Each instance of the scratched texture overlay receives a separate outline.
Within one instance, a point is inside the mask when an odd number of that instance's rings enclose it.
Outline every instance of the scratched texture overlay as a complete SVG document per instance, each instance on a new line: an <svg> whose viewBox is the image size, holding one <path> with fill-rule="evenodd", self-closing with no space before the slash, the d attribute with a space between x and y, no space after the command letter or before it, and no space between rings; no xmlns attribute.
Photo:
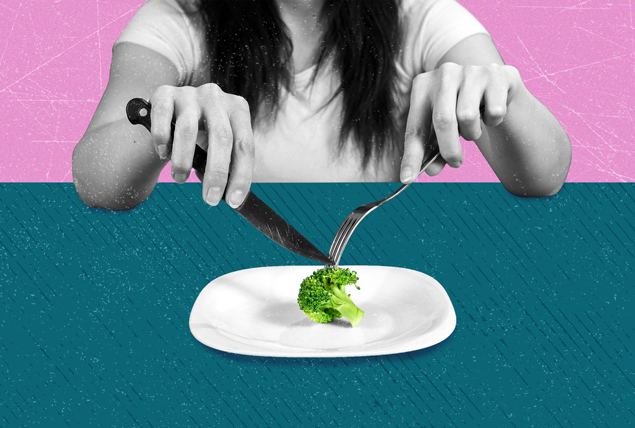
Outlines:
<svg viewBox="0 0 635 428"><path fill-rule="evenodd" d="M213 209L202 202L200 185L161 184L144 204L126 213L87 208L79 199L71 184L0 184L0 386L0 427L66 426L177 427L183 426L254 427L305 426L424 427L623 427L635 420L634 298L635 234L635 186L631 184L567 184L555 197L527 200L511 196L498 184L419 184L371 214L359 227L342 259L345 264L398 266L417 270L435 277L447 290L457 312L457 329L447 340L433 347L409 353L377 357L322 359L294 359L240 356L211 349L197 342L189 332L188 315L198 294L212 279L236 270L264 266L308 264L306 260L273 244L224 204ZM392 185L256 185L251 189L321 248L326 250L340 222L356 206L389 194Z"/></svg>
<svg viewBox="0 0 635 428"><path fill-rule="evenodd" d="M635 157L632 141L635 112L635 27L633 23L633 0L458 0L488 29L505 61L518 69L529 90L552 111L570 137L573 148L573 160L568 182L634 182L635 176L632 167ZM0 129L0 182L72 182L71 155L74 147L84 133L108 82L113 43L144 0L1 0L0 5L0 115L3 125ZM465 162L460 169L448 169L438 176L425 181L463 182L494 182L498 181L474 144L464 142ZM167 168L159 180L172 181Z"/></svg>

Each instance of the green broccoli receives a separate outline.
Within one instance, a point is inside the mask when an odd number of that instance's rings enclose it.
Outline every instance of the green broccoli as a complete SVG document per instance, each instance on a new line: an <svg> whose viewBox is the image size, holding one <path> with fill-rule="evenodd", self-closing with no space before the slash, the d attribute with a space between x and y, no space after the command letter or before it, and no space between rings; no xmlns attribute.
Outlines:
<svg viewBox="0 0 635 428"><path fill-rule="evenodd" d="M300 308L311 320L321 323L328 323L334 318L340 318L344 316L355 328L362 320L365 313L354 304L345 290L346 285L354 285L358 289L356 272L341 268L335 269L330 267L317 270L310 276L302 281L298 297L298 303Z"/></svg>

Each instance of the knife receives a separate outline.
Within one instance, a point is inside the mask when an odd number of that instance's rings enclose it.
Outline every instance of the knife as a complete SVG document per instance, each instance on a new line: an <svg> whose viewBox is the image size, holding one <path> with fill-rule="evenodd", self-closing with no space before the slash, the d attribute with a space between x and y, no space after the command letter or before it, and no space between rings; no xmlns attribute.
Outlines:
<svg viewBox="0 0 635 428"><path fill-rule="evenodd" d="M235 210L250 223L272 240L283 247L297 254L330 266L334 262L324 254L266 204L249 190L244 201ZM128 102L126 109L128 119L133 125L142 124L149 132L151 129L151 120L150 116L151 106L145 99L135 98ZM205 171L208 153L196 144L192 167L202 175Z"/></svg>

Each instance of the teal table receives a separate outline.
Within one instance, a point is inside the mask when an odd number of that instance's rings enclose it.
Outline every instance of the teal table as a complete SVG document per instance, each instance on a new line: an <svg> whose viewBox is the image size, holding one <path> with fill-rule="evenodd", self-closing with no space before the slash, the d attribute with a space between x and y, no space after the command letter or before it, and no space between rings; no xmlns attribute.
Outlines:
<svg viewBox="0 0 635 428"><path fill-rule="evenodd" d="M359 227L343 257L342 264L399 266L421 271L437 279L448 292L457 313L457 329L446 341L425 350L381 357L321 359L293 359L240 356L211 349L197 342L189 332L188 317L197 295L211 280L231 271L260 266L301 265L312 263L273 244L224 204L214 209L202 203L200 185L161 184L146 203L126 213L86 208L70 184L0 184L0 427L85 427L89 426L138 427L277 427L281 426L370 427L622 427L635 421L635 321L634 310L635 260L635 184L568 184L554 197L526 200L509 195L499 184L418 184L368 217ZM253 190L325 252L341 221L356 206L388 195L396 185L302 185L254 185Z"/></svg>

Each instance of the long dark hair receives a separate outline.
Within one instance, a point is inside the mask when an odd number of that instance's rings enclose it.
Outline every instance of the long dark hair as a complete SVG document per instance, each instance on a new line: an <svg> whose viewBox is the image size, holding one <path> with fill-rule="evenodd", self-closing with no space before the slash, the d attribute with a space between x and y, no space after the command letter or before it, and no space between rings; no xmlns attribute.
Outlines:
<svg viewBox="0 0 635 428"><path fill-rule="evenodd" d="M367 166L371 158L380 159L385 152L394 149L397 144L393 97L396 81L395 58L398 52L400 32L399 25L398 0L326 0L322 14L328 25L322 41L314 77L331 53L334 60L333 64L341 79L341 84L333 99L342 93L343 99L340 148L351 135L363 155L363 165ZM275 116L279 106L281 87L289 88L291 77L292 42L274 0L201 0L199 6L208 27L208 42L211 59L211 79L225 91L244 97L250 105L253 121L261 114Z"/></svg>

